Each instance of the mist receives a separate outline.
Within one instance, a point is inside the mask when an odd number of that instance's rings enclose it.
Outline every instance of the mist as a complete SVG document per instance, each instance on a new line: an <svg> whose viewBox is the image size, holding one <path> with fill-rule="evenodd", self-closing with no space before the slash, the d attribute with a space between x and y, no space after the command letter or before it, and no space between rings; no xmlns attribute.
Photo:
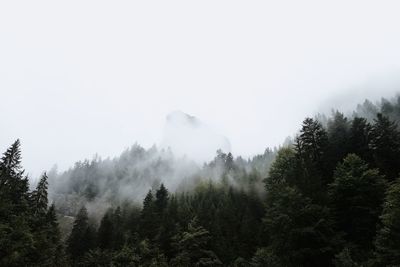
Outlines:
<svg viewBox="0 0 400 267"><path fill-rule="evenodd" d="M288 134L296 131L298 123L306 116L317 113L322 109L349 107L368 98L373 101L392 94L398 88L399 58L400 33L397 1L389 1L378 4L374 1L337 1L328 4L317 1L298 2L294 1L276 3L261 1L246 3L238 1L206 1L191 3L181 1L149 3L135 3L123 0L114 5L106 1L70 1L63 3L48 1L8 1L0 3L0 87L2 103L0 107L0 149L4 150L17 137L21 138L24 149L23 163L31 177L36 177L57 163L59 170L67 170L77 159L90 158L96 153L104 158L117 156L125 149L136 142L147 148L163 143L165 117L175 109L199 118L220 135L229 138L232 153L246 157L262 153L265 147L279 146ZM339 95L352 96L343 100Z"/></svg>

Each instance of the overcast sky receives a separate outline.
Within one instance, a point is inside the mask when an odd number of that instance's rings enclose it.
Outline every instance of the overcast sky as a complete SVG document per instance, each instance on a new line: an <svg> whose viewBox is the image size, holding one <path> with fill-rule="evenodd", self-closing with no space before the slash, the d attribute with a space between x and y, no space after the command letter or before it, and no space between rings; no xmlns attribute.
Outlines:
<svg viewBox="0 0 400 267"><path fill-rule="evenodd" d="M295 133L304 117L332 107L349 108L367 97L377 99L381 96L391 96L399 88L400 58L400 1L214 1L22 1L0 1L0 148L3 152L17 137L22 140L23 163L28 172L35 176L57 163L60 169L65 169L79 159L90 158L96 153L104 157L116 155L136 141L147 147L161 141L166 114L174 110L181 110L198 118L229 138L234 153L247 156L261 152L268 146L279 145L287 136Z"/></svg>

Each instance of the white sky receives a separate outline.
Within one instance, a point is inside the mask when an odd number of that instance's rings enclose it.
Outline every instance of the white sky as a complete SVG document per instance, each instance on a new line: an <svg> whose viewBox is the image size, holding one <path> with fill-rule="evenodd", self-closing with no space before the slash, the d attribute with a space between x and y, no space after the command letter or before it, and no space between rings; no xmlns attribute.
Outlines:
<svg viewBox="0 0 400 267"><path fill-rule="evenodd" d="M234 153L246 156L262 152L266 147L280 144L286 136L295 133L304 117L320 110L329 110L332 105L350 107L366 97L392 96L397 89L400 66L400 1L394 1L203 1L14 1L0 1L0 148L2 152L17 138L21 138L25 168L34 176L57 163L60 169L65 169L76 161L97 153L103 157L116 155L136 141L147 147L160 141L166 114L173 110L180 110L200 118L230 139Z"/></svg>

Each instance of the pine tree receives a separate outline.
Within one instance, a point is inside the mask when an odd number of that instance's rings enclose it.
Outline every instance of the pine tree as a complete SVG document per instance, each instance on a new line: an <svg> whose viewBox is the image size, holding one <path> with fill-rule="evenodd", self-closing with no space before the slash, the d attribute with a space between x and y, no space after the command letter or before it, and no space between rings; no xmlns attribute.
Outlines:
<svg viewBox="0 0 400 267"><path fill-rule="evenodd" d="M112 249L114 244L114 226L112 218L112 211L111 209L106 212L101 220L100 225L98 231L97 239L99 248L104 249Z"/></svg>
<svg viewBox="0 0 400 267"><path fill-rule="evenodd" d="M169 195L168 191L165 187L164 184L161 184L159 189L156 192L156 198L154 204L155 208L155 212L161 217L163 216L163 212L164 212L168 205Z"/></svg>
<svg viewBox="0 0 400 267"><path fill-rule="evenodd" d="M122 248L125 242L125 238L124 234L123 229L124 224L122 216L121 208L118 206L115 210L113 214L113 226L114 224L113 230L114 228L113 248L116 250L118 250Z"/></svg>
<svg viewBox="0 0 400 267"><path fill-rule="evenodd" d="M305 186L300 188L299 188L303 194L319 201L324 198L324 193L326 185L330 183L331 179L328 163L326 160L328 147L328 137L326 131L319 122L310 118L306 118L303 123L300 134L296 139L295 147L301 171L299 174L297 179L301 179L301 183Z"/></svg>
<svg viewBox="0 0 400 267"><path fill-rule="evenodd" d="M268 249L276 256L283 266L331 266L331 259L333 256L336 239L332 223L328 209L317 204L313 204L311 200L303 195L295 188L291 187L284 183L268 188L267 194L266 209L264 220L264 227L268 240Z"/></svg>
<svg viewBox="0 0 400 267"><path fill-rule="evenodd" d="M398 178L389 188L386 196L381 217L381 221L382 227L378 231L376 241L376 256L377 266L399 266L400 264L400 193L400 178Z"/></svg>
<svg viewBox="0 0 400 267"><path fill-rule="evenodd" d="M48 178L46 174L47 173L44 173L41 178L35 190L32 192L31 196L31 200L33 208L34 215L39 216L46 214L48 206L48 195L47 191L48 187Z"/></svg>
<svg viewBox="0 0 400 267"><path fill-rule="evenodd" d="M7 150L4 154L0 162L0 203L2 202L0 209L3 208L7 210L6 213L10 214L27 212L29 197L28 191L29 187L28 178L24 176L24 171L21 165L21 157L20 142L18 138ZM0 215L1 217L1 210Z"/></svg>
<svg viewBox="0 0 400 267"><path fill-rule="evenodd" d="M349 141L349 152L354 153L370 164L374 163L373 162L372 152L369 146L370 131L372 127L365 118L355 117L351 123Z"/></svg>
<svg viewBox="0 0 400 267"><path fill-rule="evenodd" d="M157 233L157 226L156 221L157 221L155 209L155 205L152 193L150 189L143 202L143 207L141 212L140 219L139 233L142 239L149 238L147 239L153 240L155 236Z"/></svg>
<svg viewBox="0 0 400 267"><path fill-rule="evenodd" d="M21 158L20 143L18 139L6 151L0 161L0 266L26 266L31 265L34 261L30 256L34 251L34 242L32 232L30 227L31 217L29 206L28 179L23 174L24 172L21 165Z"/></svg>
<svg viewBox="0 0 400 267"><path fill-rule="evenodd" d="M381 114L378 114L374 124L371 131L370 138L370 147L373 152L376 164L387 177L391 181L395 179L400 173L400 134L395 123L390 121L389 119Z"/></svg>
<svg viewBox="0 0 400 267"><path fill-rule="evenodd" d="M67 241L67 250L69 254L71 261L72 265L77 265L82 258L84 254L92 248L93 248L94 236L94 231L89 224L87 211L85 207L82 207L79 211L77 215L70 235Z"/></svg>
<svg viewBox="0 0 400 267"><path fill-rule="evenodd" d="M367 260L369 251L373 248L373 240L375 236L375 229L381 210L381 206L383 202L386 183L384 178L377 169L369 169L368 165L359 157L354 154L349 154L338 166L335 171L334 181L330 186L329 194L333 213L334 213L337 230L345 233L344 237L348 245L353 247L357 255L355 255L358 261Z"/></svg>
<svg viewBox="0 0 400 267"><path fill-rule="evenodd" d="M334 169L339 161L340 161L348 154L349 150L349 130L350 126L348 121L346 117L340 112L336 111L333 116L333 119L328 121L328 127L327 129L329 144L327 156L327 160L329 165L329 174L332 175Z"/></svg>
<svg viewBox="0 0 400 267"><path fill-rule="evenodd" d="M7 175L20 177L23 173L21 165L21 158L20 141L18 138L7 150L3 155L2 159L1 157L0 167L2 175L6 174Z"/></svg>
<svg viewBox="0 0 400 267"><path fill-rule="evenodd" d="M186 231L182 232L175 237L176 242L175 245L178 252L177 256L172 260L172 266L218 266L222 265L222 264L213 251L208 249L208 243L210 239L210 235L208 231L198 224L197 220L195 217L189 224Z"/></svg>

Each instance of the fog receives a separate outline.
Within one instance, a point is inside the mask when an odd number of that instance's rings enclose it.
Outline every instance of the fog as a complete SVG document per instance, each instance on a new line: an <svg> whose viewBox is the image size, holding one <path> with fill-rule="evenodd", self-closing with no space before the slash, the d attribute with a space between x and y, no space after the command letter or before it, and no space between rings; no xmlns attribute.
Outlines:
<svg viewBox="0 0 400 267"><path fill-rule="evenodd" d="M59 170L65 170L78 160L92 157L96 152L104 158L116 156L136 142L147 148L155 144L163 146L166 136L166 116L176 109L197 118L216 136L226 137L234 154L246 157L263 152L266 147L279 146L288 135L295 133L304 117L334 108L351 110L365 99L377 100L381 97L389 97L399 90L400 52L400 19L398 12L400 5L397 1L336 1L328 3L324 1L202 1L198 2L178 1L146 1L142 2L122 1L1 1L0 6L0 148L3 152L17 137L22 140L23 165L33 178L57 163Z"/></svg>

